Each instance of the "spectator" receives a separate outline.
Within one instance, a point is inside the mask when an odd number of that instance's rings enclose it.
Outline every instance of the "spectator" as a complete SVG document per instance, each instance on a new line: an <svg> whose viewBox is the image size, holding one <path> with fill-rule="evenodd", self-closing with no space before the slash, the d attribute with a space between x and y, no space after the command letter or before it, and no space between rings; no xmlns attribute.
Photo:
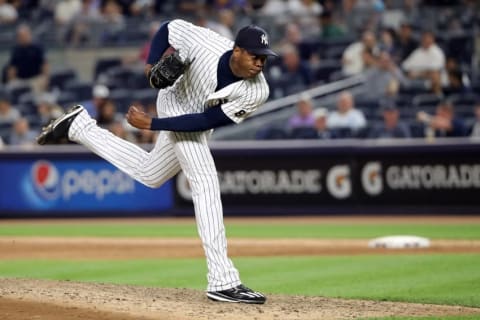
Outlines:
<svg viewBox="0 0 480 320"><path fill-rule="evenodd" d="M320 139L330 139L335 138L333 132L328 129L327 124L328 114L328 110L325 108L318 108L313 112L313 116L315 120L314 127L316 131L317 137Z"/></svg>
<svg viewBox="0 0 480 320"><path fill-rule="evenodd" d="M283 46L282 54L281 75L281 79L284 85L286 95L294 93L309 88L313 81L313 77L311 69L307 62L301 60L299 53L295 46L291 44L287 44Z"/></svg>
<svg viewBox="0 0 480 320"><path fill-rule="evenodd" d="M30 84L35 94L39 94L47 90L49 77L48 75L49 69L48 63L45 56L45 52L42 46L33 42L31 30L29 26L22 24L17 29L17 37L16 44L12 50L7 69L7 86L14 87L18 84L22 84L26 82Z"/></svg>
<svg viewBox="0 0 480 320"><path fill-rule="evenodd" d="M158 21L154 21L150 23L149 30L149 39L142 46L137 54L129 56L126 56L123 60L123 64L128 65L137 65L135 64L141 65L141 70L143 70L145 64L148 57L152 39L161 25L162 24Z"/></svg>
<svg viewBox="0 0 480 320"><path fill-rule="evenodd" d="M471 134L470 132L471 137L480 138L480 100L479 103L478 101L474 107L474 109L475 121L471 129Z"/></svg>
<svg viewBox="0 0 480 320"><path fill-rule="evenodd" d="M463 83L463 75L460 67L456 58L452 56L447 57L445 70L441 73L442 78L441 80L443 89L449 92L460 92L464 88Z"/></svg>
<svg viewBox="0 0 480 320"><path fill-rule="evenodd" d="M78 15L81 11L82 7L82 1L78 0L64 0L57 2L55 7L54 18L57 25L61 26L65 26L71 23L74 17Z"/></svg>
<svg viewBox="0 0 480 320"><path fill-rule="evenodd" d="M362 39L349 45L345 50L342 57L343 73L346 75L352 75L357 74L362 72L371 66L375 64L376 57L379 53L379 49L377 45L377 41L374 33L370 31L365 31L362 36Z"/></svg>
<svg viewBox="0 0 480 320"><path fill-rule="evenodd" d="M321 29L320 38L323 39L334 39L341 38L345 36L345 32L344 28L335 21L333 15L331 11L324 11L319 15Z"/></svg>
<svg viewBox="0 0 480 320"><path fill-rule="evenodd" d="M11 145L24 146L28 146L36 144L36 137L38 132L31 130L28 122L26 118L20 118L15 121L11 135L10 133L9 144Z"/></svg>
<svg viewBox="0 0 480 320"><path fill-rule="evenodd" d="M109 99L110 91L108 87L102 84L98 84L93 87L92 94L92 99L93 100L85 101L81 103L91 116L96 118L97 115L99 111L103 106Z"/></svg>
<svg viewBox="0 0 480 320"><path fill-rule="evenodd" d="M123 41L122 37L124 33L125 26L126 24L124 15L122 13L122 7L114 0L106 0L103 5L101 12L102 17L101 21L103 25L103 32L101 36L102 43L117 43Z"/></svg>
<svg viewBox="0 0 480 320"><path fill-rule="evenodd" d="M306 94L302 94L299 101L297 103L297 113L290 118L289 119L287 125L287 129L290 130L301 127L308 127L313 128L314 126L315 120L313 116L312 109L313 111L312 102L310 96Z"/></svg>
<svg viewBox="0 0 480 320"><path fill-rule="evenodd" d="M289 13L300 26L303 31L309 36L318 36L320 33L319 22L317 17L321 14L323 9L321 5L317 1L311 0L287 0L287 9Z"/></svg>
<svg viewBox="0 0 480 320"><path fill-rule="evenodd" d="M411 137L410 129L406 123L399 121L400 113L397 107L393 104L386 104L382 109L383 123L374 126L368 134L369 138L407 138Z"/></svg>
<svg viewBox="0 0 480 320"><path fill-rule="evenodd" d="M116 122L122 122L124 116L119 113L117 113L116 107L113 101L109 100L108 99L98 110L98 112L96 117L97 123L100 127L107 128L111 125Z"/></svg>
<svg viewBox="0 0 480 320"><path fill-rule="evenodd" d="M395 30L394 30L390 28L386 28L381 31L380 36L380 42L379 47L381 51L388 52L391 56L395 56L397 51L397 43Z"/></svg>
<svg viewBox="0 0 480 320"><path fill-rule="evenodd" d="M353 133L355 133L366 126L367 122L365 117L362 111L358 110L354 107L354 99L351 93L347 91L342 91L344 92L340 93L337 99L337 110L330 113L327 119L327 127L330 129L349 129Z"/></svg>
<svg viewBox="0 0 480 320"><path fill-rule="evenodd" d="M366 79L362 96L366 98L375 99L389 97L387 98L395 97L398 92L400 84L407 82L401 70L394 62L388 52L382 52L379 56L377 64L366 72Z"/></svg>
<svg viewBox="0 0 480 320"><path fill-rule="evenodd" d="M52 120L57 118L62 115L64 111L61 106L56 105L56 100L53 94L49 93L44 93L36 99L37 114L39 118L39 124L41 128L49 124Z"/></svg>
<svg viewBox="0 0 480 320"><path fill-rule="evenodd" d="M430 129L435 137L459 137L466 136L468 132L464 121L458 117L455 116L454 107L452 103L448 101L442 101L436 108L435 115L430 115L423 111L417 112L417 118L420 122L424 123L426 131L426 136L428 137L431 135L428 133L429 129Z"/></svg>
<svg viewBox="0 0 480 320"><path fill-rule="evenodd" d="M398 31L397 36L396 43L397 51L394 58L397 63L400 63L406 59L418 46L418 41L414 38L413 33L412 27L409 23L405 22L401 24L401 25Z"/></svg>
<svg viewBox="0 0 480 320"><path fill-rule="evenodd" d="M430 82L433 94L442 94L441 75L442 70L445 68L445 56L442 50L435 42L434 34L430 31L424 31L422 34L421 45L410 54L402 64L402 68L406 71L409 78L414 79L425 79Z"/></svg>
<svg viewBox="0 0 480 320"><path fill-rule="evenodd" d="M12 5L6 0L0 0L0 25L9 24L15 23L17 21L18 15L16 8Z"/></svg>
<svg viewBox="0 0 480 320"><path fill-rule="evenodd" d="M0 95L0 124L5 125L13 125L20 117L20 113L17 109L13 108L12 107L10 102L7 98L2 95L1 97Z"/></svg>
<svg viewBox="0 0 480 320"><path fill-rule="evenodd" d="M65 41L69 44L73 46L78 46L86 43L92 40L93 35L90 27L92 23L96 23L101 21L100 6L100 2L93 0L82 0L82 5L80 13L73 17L73 20L69 29L65 37Z"/></svg>
<svg viewBox="0 0 480 320"><path fill-rule="evenodd" d="M282 0L266 0L264 4L259 11L259 16L270 18L268 19L273 19L275 24L280 25L284 25L288 21L290 16L288 13L288 9L287 2Z"/></svg>

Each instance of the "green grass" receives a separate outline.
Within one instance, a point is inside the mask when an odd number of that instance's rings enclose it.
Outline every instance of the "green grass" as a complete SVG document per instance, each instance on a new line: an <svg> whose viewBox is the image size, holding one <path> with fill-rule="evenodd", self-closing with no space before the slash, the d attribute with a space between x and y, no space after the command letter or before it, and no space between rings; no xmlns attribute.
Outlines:
<svg viewBox="0 0 480 320"><path fill-rule="evenodd" d="M331 256L325 257L305 257L241 258L233 259L242 273L242 279L246 284L269 293L295 294L319 296L427 303L457 305L480 307L480 255L464 254L448 255ZM185 287L199 289L204 289L206 282L206 272L205 259L195 259L129 260L120 262L116 261L58 261L44 260L36 261L28 260L0 261L0 277L23 277L66 280L103 282L165 287Z"/></svg>
<svg viewBox="0 0 480 320"><path fill-rule="evenodd" d="M227 223L227 233L229 237L268 238L339 238L366 239L388 235L414 235L437 239L480 239L480 224L458 224L452 225L438 224L423 225L409 224L376 224L372 225L354 224L349 225L343 224L294 224L290 225L268 224L255 224ZM70 223L54 224L8 224L2 225L0 219L0 236L63 236L70 237L81 236L110 237L198 237L195 224L121 224L109 223L87 224Z"/></svg>

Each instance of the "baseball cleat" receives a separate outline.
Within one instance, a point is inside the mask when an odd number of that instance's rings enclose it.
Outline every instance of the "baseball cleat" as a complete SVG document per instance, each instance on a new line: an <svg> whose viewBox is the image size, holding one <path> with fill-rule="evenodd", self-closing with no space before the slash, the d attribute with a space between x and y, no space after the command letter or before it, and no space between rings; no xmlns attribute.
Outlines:
<svg viewBox="0 0 480 320"><path fill-rule="evenodd" d="M206 293L207 297L211 300L225 302L241 303L258 304L264 304L267 298L263 294L254 291L248 288L241 284L236 287L229 289L221 291L211 291Z"/></svg>
<svg viewBox="0 0 480 320"><path fill-rule="evenodd" d="M79 113L85 109L80 105L76 105L70 109L57 119L52 121L49 125L43 128L42 131L36 139L38 144L42 145L49 144L55 144L60 142L64 138L68 138L68 130L72 122Z"/></svg>

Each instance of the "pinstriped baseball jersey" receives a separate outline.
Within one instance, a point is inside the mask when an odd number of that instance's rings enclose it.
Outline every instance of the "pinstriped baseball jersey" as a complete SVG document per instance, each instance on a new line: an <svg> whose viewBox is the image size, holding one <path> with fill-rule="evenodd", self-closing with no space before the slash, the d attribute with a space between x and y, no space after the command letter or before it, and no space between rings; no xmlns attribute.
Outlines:
<svg viewBox="0 0 480 320"><path fill-rule="evenodd" d="M99 127L86 110L82 110L72 122L68 133L69 139L82 144L138 181L150 187L158 187L182 170L191 186L198 231L201 238L207 260L208 274L208 292L215 292L234 288L241 284L239 273L228 256L219 183L214 161L208 145L209 131L180 132L162 131L150 153L134 144L115 136L107 130ZM159 117L170 117L202 113L208 108L220 108L234 123L240 123L260 106L268 98L269 92L267 82L261 72L253 78L243 79L226 74L230 71L228 51L233 49L233 42L207 29L199 27L182 20L173 20L168 25L168 41L179 53L182 58L191 62L185 73L170 87L159 91L157 99L157 109ZM256 34L262 42L260 48L264 55L268 45L266 34ZM250 36L241 39L243 44L248 45Z"/></svg>
<svg viewBox="0 0 480 320"><path fill-rule="evenodd" d="M256 78L237 81L216 92L217 82L217 70L219 58L227 51L233 49L233 42L208 29L197 26L182 20L174 20L169 23L169 42L179 53L182 58L191 62L183 76L171 87L165 90L160 90L157 102L157 109L159 115L170 116L182 115L188 113L197 113L204 112L206 108L221 105L223 112L236 123L240 123L267 100L269 93L269 87L262 72Z"/></svg>

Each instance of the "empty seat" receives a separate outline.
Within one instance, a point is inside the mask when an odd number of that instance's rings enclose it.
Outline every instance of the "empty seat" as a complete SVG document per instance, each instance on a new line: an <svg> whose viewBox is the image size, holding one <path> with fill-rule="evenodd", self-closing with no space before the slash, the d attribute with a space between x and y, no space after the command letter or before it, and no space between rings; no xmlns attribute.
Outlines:
<svg viewBox="0 0 480 320"><path fill-rule="evenodd" d="M77 78L77 74L75 70L70 68L65 69L53 71L50 75L50 80L49 85L51 90L52 89L56 88L62 90L64 89L66 84Z"/></svg>

